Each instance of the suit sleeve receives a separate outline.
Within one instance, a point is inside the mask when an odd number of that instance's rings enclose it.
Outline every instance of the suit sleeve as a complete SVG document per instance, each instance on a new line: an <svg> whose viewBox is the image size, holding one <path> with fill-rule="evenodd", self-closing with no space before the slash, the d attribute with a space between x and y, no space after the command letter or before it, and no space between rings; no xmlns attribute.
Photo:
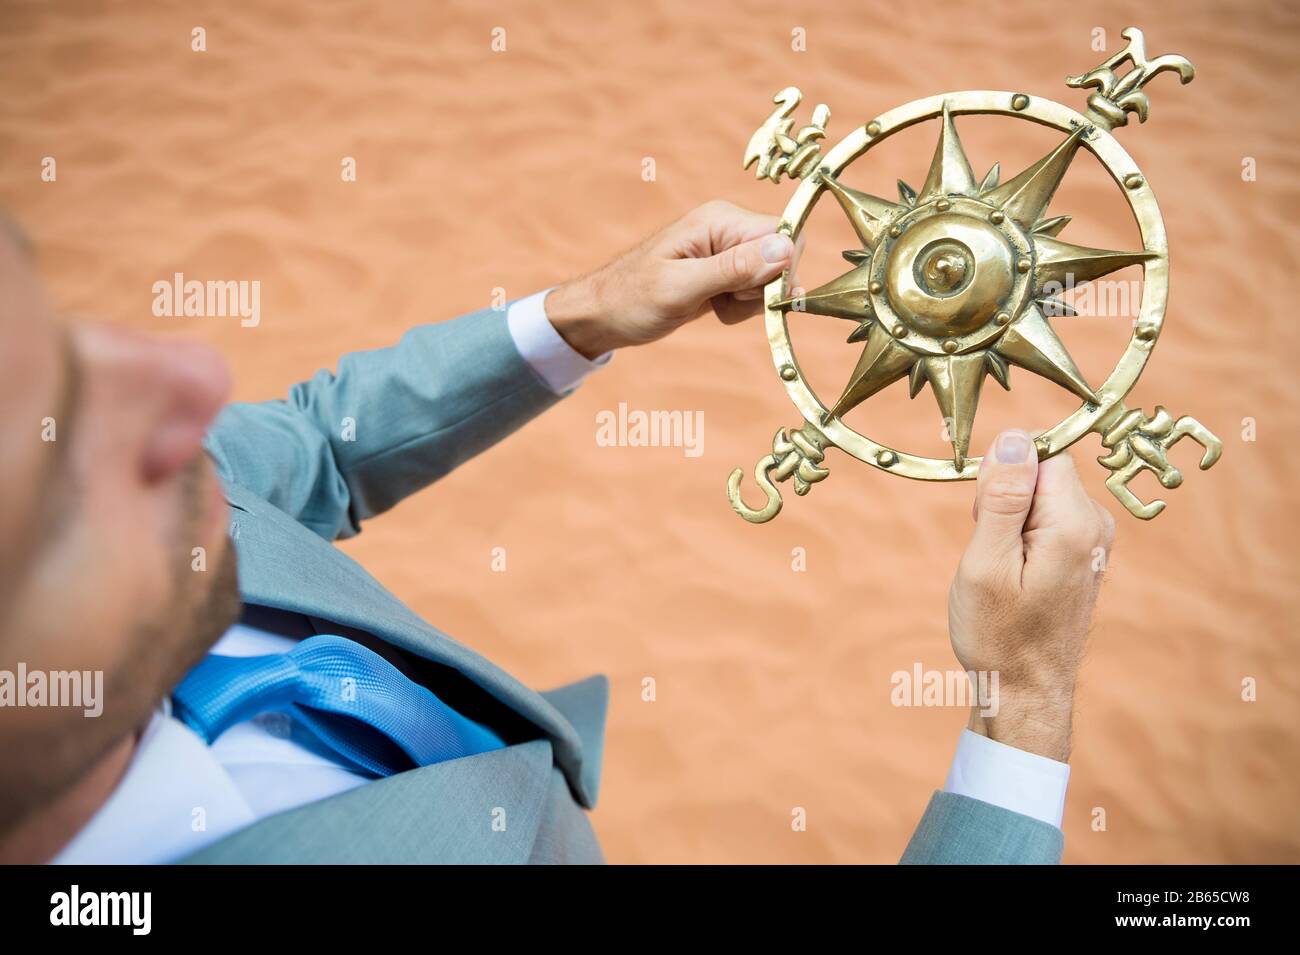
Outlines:
<svg viewBox="0 0 1300 955"><path fill-rule="evenodd" d="M1045 822L969 797L941 791L934 793L901 859L901 864L1058 864L1063 850L1063 835L1060 829Z"/></svg>
<svg viewBox="0 0 1300 955"><path fill-rule="evenodd" d="M309 380L293 386L285 400L233 404L222 410L206 442L223 479L243 485L328 540L358 534L362 522L433 482L514 431L560 399L520 354L508 329L505 311L483 310L442 323L413 328L393 347L344 355L334 373L324 369Z"/></svg>

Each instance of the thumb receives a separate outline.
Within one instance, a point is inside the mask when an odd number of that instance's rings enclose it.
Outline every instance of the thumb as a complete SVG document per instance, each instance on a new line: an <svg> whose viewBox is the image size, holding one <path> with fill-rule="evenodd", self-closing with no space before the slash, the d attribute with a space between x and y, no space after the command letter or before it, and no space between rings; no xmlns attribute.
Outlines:
<svg viewBox="0 0 1300 955"><path fill-rule="evenodd" d="M1023 560L1023 530L1033 502L1038 471L1037 453L1033 441L1025 431L1011 430L1000 433L982 460L978 476L975 509L977 527L969 549L978 557L990 561Z"/></svg>
<svg viewBox="0 0 1300 955"><path fill-rule="evenodd" d="M695 290L701 298L707 299L719 294L759 287L773 280L790 264L793 252L793 243L789 237L781 233L772 233L728 248L713 256L697 260L696 276L700 286Z"/></svg>

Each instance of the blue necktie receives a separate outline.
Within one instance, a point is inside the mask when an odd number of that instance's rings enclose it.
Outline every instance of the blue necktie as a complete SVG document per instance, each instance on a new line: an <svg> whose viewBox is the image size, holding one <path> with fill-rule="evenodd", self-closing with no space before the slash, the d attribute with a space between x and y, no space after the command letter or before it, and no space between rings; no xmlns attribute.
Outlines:
<svg viewBox="0 0 1300 955"><path fill-rule="evenodd" d="M289 653L252 657L208 656L185 677L173 693L174 714L210 743L229 727L269 710L291 708L296 718L341 759L366 772L385 777L411 768L502 748L505 744L494 732L454 711L427 689L411 681L384 658L352 640L333 635L318 635L303 640Z"/></svg>

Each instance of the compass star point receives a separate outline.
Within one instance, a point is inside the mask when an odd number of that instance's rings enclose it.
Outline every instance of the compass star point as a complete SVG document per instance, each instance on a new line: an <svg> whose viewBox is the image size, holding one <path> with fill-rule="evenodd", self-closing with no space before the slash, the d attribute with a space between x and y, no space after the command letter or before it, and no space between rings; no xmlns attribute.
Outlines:
<svg viewBox="0 0 1300 955"><path fill-rule="evenodd" d="M1038 306L1034 305L1024 311L1006 330L992 349L999 357L1060 385L1086 401L1097 403L1098 398L1069 354L1065 346Z"/></svg>
<svg viewBox="0 0 1300 955"><path fill-rule="evenodd" d="M869 263L865 263L806 293L774 303L777 308L793 308L815 314L861 322L871 315L869 287L871 279Z"/></svg>
<svg viewBox="0 0 1300 955"><path fill-rule="evenodd" d="M977 183L952 119L947 102L943 105L941 132L925 182L915 198L915 204L920 205L940 197L954 195L973 197L978 193Z"/></svg>
<svg viewBox="0 0 1300 955"><path fill-rule="evenodd" d="M918 359L917 354L900 344L884 330L877 327L873 329L845 388L843 393L829 412L832 417L839 417L886 386L906 376Z"/></svg>
<svg viewBox="0 0 1300 955"><path fill-rule="evenodd" d="M930 382L942 415L946 421L953 448L953 459L956 467L962 468L969 448L972 430L983 382L987 374L987 365L984 353L976 352L964 355L932 356L924 358L926 376Z"/></svg>
<svg viewBox="0 0 1300 955"><path fill-rule="evenodd" d="M913 366L909 374L909 398L914 399L921 389L926 381L925 364L923 361L917 361Z"/></svg>
<svg viewBox="0 0 1300 955"><path fill-rule="evenodd" d="M838 201L863 245L868 250L874 249L892 220L905 210L903 206L843 185L833 176L824 173L820 179Z"/></svg>
<svg viewBox="0 0 1300 955"><path fill-rule="evenodd" d="M1146 251L1122 251L1092 248L1062 241L1045 235L1035 235L1034 242L1038 262L1037 283L1040 289L1052 284L1063 288L1067 281L1076 285L1095 279L1120 269L1159 257L1158 253Z"/></svg>
<svg viewBox="0 0 1300 955"><path fill-rule="evenodd" d="M1047 155L1014 177L983 196L984 201L996 206L1025 229L1032 229L1042 216L1077 152L1086 128L1078 127Z"/></svg>
<svg viewBox="0 0 1300 955"><path fill-rule="evenodd" d="M981 183L978 191L981 196L997 187L1000 175L1000 163L995 162L983 179Z"/></svg>
<svg viewBox="0 0 1300 955"><path fill-rule="evenodd" d="M1053 237L1057 236L1072 219L1068 214L1041 221L1035 225L1032 231L1035 236L1046 236Z"/></svg>
<svg viewBox="0 0 1300 955"><path fill-rule="evenodd" d="M1009 369L1004 359L992 350L987 350L985 354L989 367L989 372L1004 390L1010 391Z"/></svg>

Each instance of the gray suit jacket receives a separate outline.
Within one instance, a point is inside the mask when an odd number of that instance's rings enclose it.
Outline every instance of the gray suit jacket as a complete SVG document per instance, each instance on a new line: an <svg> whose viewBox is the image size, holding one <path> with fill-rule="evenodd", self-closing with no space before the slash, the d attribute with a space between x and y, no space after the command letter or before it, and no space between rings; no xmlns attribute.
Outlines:
<svg viewBox="0 0 1300 955"><path fill-rule="evenodd" d="M324 371L291 389L287 400L229 406L216 421L207 442L226 487L243 601L368 633L420 660L471 705L509 714L514 725L504 749L412 770L260 821L185 859L197 863L314 863L599 862L604 860L585 813L597 800L608 692L606 678L594 677L544 694L531 690L475 652L420 619L331 542L358 533L363 523L505 437L559 400L515 349L503 312L485 310L440 324L414 328L391 348L346 355L335 373ZM937 793L904 857L904 862L1054 861L1060 857L1060 832L1051 826L969 799Z"/></svg>

